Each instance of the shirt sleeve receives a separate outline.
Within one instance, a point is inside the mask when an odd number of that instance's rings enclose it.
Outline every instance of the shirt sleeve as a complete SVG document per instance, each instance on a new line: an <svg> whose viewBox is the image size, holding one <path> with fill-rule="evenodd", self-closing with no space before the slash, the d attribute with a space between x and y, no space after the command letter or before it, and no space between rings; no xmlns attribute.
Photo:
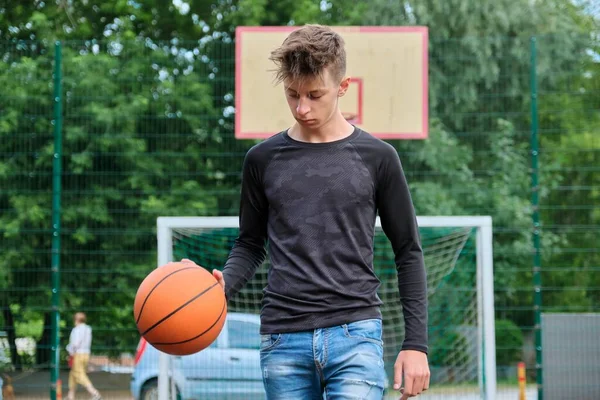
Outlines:
<svg viewBox="0 0 600 400"><path fill-rule="evenodd" d="M427 353L428 349L427 315L427 285L425 265L415 212L408 186L398 154L392 146L386 146L387 150L383 155L377 174L378 179L376 194L376 200L382 228L391 243L395 257L400 296L405 322L405 338L401 350L417 350Z"/></svg>
<svg viewBox="0 0 600 400"><path fill-rule="evenodd" d="M71 355L74 353L73 343L74 341L75 330L73 328L70 333L69 340L69 342L66 347L67 352Z"/></svg>
<svg viewBox="0 0 600 400"><path fill-rule="evenodd" d="M68 346L66 347L70 355L75 354L81 347L83 338L83 334L82 329L78 329L78 327L72 329L70 336L70 341Z"/></svg>
<svg viewBox="0 0 600 400"><path fill-rule="evenodd" d="M266 251L268 204L262 183L263 165L267 162L252 148L246 155L243 166L239 218L239 234L235 241L224 267L223 271L225 283L225 293L228 300L232 297L251 279L266 257Z"/></svg>

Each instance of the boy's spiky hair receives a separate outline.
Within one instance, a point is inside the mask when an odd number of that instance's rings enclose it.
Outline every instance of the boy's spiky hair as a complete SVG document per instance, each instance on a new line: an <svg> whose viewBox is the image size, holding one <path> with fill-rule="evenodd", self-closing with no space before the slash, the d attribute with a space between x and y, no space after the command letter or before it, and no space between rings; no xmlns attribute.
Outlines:
<svg viewBox="0 0 600 400"><path fill-rule="evenodd" d="M325 68L329 67L335 80L341 80L346 73L346 60L345 43L342 37L327 26L315 24L308 24L292 32L284 41L281 46L271 52L270 60L276 64L276 79L277 83L287 80L296 81L311 77L322 77Z"/></svg>

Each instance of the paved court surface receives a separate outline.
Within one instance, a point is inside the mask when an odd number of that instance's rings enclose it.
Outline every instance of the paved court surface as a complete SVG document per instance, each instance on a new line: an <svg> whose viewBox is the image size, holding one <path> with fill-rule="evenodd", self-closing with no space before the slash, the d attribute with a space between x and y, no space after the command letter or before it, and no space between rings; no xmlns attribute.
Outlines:
<svg viewBox="0 0 600 400"><path fill-rule="evenodd" d="M14 387L17 400L28 400L49 399L48 385L50 380L49 372L44 371L31 373L16 373ZM89 376L93 383L102 393L104 400L133 400L129 391L130 375L104 372L90 372ZM480 398L476 391L458 388L437 388L433 387L428 393L417 397L424 400L479 400ZM499 387L496 400L513 400L518 399L518 389L509 387ZM68 375L68 371L62 371L60 377L63 383L63 398L66 398ZM537 400L537 393L534 387L528 387L526 394L526 400ZM79 388L76 399L86 400L90 398L83 388ZM388 394L384 400L398 399L400 397Z"/></svg>

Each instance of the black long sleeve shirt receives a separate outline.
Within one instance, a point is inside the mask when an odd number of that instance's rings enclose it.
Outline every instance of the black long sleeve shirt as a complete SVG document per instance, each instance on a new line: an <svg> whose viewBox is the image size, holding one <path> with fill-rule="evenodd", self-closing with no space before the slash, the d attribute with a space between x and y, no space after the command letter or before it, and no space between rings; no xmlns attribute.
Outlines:
<svg viewBox="0 0 600 400"><path fill-rule="evenodd" d="M351 135L343 139L326 143L307 143L294 140L284 131L252 147L246 155L243 166L240 211L240 231L224 267L226 297L231 298L245 285L265 259L267 243L271 266L263 298L261 317L261 333L282 333L327 327L369 318L381 318L381 301L377 293L380 282L373 270L373 244L375 220L378 212L382 227L393 248L400 294L405 321L405 338L402 348L427 352L427 309L426 274L414 208L398 154L392 146L357 127Z"/></svg>

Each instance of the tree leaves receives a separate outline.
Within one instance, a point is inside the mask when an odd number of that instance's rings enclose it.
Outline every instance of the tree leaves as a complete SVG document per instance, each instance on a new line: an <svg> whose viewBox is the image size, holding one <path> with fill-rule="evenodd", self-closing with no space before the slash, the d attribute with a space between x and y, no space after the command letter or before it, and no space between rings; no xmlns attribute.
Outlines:
<svg viewBox="0 0 600 400"><path fill-rule="evenodd" d="M544 220L579 226L600 219L597 208L568 213L563 210L577 204L588 205L600 196L589 166L598 165L597 155L598 63L591 60L598 49L588 37L594 21L569 0L434 1L372 0L368 2L293 0L194 0L178 2L113 0L105 2L35 2L29 5L18 4L0 11L0 37L6 40L0 47L0 210L1 241L0 286L12 285L10 303L37 309L38 322L43 320L39 305L48 305L52 199L52 165L54 160L52 70L55 38L63 40L63 223L62 286L63 312L84 308L99 328L97 346L119 350L135 346L136 334L130 319L135 288L155 264L155 222L158 215L232 215L237 213L240 169L244 153L254 142L233 140L234 109L234 31L238 25L299 25L307 22L340 25L423 25L429 27L430 139L423 141L392 142L399 151L419 215L486 214L494 217L497 303L515 309L531 304L531 220L529 162L531 35L539 35L537 74L541 91L541 125L556 129L541 138L546 149L568 149L543 158L541 201L557 207L543 212ZM575 248L594 249L597 232L589 229L570 236L559 230L544 231L545 262L576 265L581 271L560 273L545 281L552 285L592 278L591 269L599 264L595 254L568 252ZM586 308L599 294L571 290L568 305ZM529 325L532 316L513 311L510 318ZM560 303L562 292L545 296L545 301Z"/></svg>

